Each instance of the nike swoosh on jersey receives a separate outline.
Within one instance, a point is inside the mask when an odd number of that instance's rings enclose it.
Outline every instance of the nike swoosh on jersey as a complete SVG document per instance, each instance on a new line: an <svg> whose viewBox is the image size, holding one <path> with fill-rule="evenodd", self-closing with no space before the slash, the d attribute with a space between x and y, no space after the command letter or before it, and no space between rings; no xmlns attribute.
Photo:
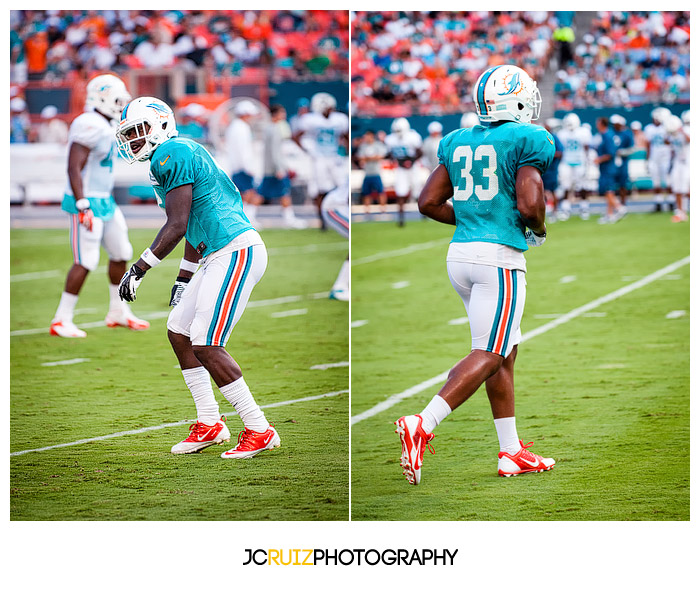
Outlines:
<svg viewBox="0 0 700 594"><path fill-rule="evenodd" d="M159 163L161 166L165 165L165 164L169 158L171 156L169 155L168 155L165 160L161 161L159 161Z"/></svg>

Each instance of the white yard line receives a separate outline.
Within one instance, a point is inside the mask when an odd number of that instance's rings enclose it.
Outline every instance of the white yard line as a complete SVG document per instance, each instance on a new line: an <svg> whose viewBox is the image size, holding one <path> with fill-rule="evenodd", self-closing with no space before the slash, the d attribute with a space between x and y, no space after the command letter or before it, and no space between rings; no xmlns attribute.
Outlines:
<svg viewBox="0 0 700 594"><path fill-rule="evenodd" d="M47 446L39 448L19 451L10 453L11 457L34 452L38 452L88 443L90 442L101 441L123 436L141 434L166 428L187 425L196 421L194 420L184 420L143 428L124 431L111 434L78 440L72 442ZM332 392L290 400L261 405L261 409L276 408L296 403L312 401L347 393L350 390L341 390ZM222 413L227 416L234 416L238 414L234 411Z"/></svg>
<svg viewBox="0 0 700 594"><path fill-rule="evenodd" d="M380 260L392 258L403 255L407 255L419 251L437 246L447 246L448 242L446 239L441 239L419 244L413 244L404 248L389 251L381 252L368 256L354 260L350 263L354 266L374 262Z"/></svg>
<svg viewBox="0 0 700 594"><path fill-rule="evenodd" d="M639 280L572 310L541 326L523 335L521 342L526 341L549 331L607 303L624 296L631 292L643 287L690 262L690 256L687 256ZM449 370L424 381L401 392L390 396L370 409L351 417L351 425L372 417L392 407L396 404L408 398L446 381Z"/></svg>
<svg viewBox="0 0 700 594"><path fill-rule="evenodd" d="M326 244L311 244L307 245L272 248L267 249L268 255L293 255L309 253L314 253L326 250L333 251L348 250L348 242L334 242ZM47 278L62 276L66 275L66 270L53 269L55 270L49 270L10 275L10 282L19 282L39 280ZM161 263L161 267L174 267L179 266L180 258L170 258L165 260ZM107 270L106 266L99 266L92 274L101 273ZM61 241L67 243L67 239Z"/></svg>
<svg viewBox="0 0 700 594"><path fill-rule="evenodd" d="M311 370L326 370L332 368L345 367L349 367L349 361L342 361L344 362L339 362L326 364L322 364L314 365L309 368Z"/></svg>
<svg viewBox="0 0 700 594"><path fill-rule="evenodd" d="M41 364L41 366L47 367L69 365L81 363L90 361L90 358L75 358L73 359L63 360L59 361L47 362Z"/></svg>
<svg viewBox="0 0 700 594"><path fill-rule="evenodd" d="M280 318L296 316L305 315L309 312L307 308L303 308L299 309L288 310L279 312L274 312L270 314L270 317L276 318Z"/></svg>
<svg viewBox="0 0 700 594"><path fill-rule="evenodd" d="M312 300L328 298L328 292L322 292L306 295L294 295L271 299L251 301L247 304L246 308L253 308L302 301L307 299ZM44 327L11 331L9 336L21 336L48 333L48 326ZM140 314L141 318L149 320L160 319L168 317L171 310ZM105 326L104 320L82 323L77 324L81 329L85 329L101 327Z"/></svg>

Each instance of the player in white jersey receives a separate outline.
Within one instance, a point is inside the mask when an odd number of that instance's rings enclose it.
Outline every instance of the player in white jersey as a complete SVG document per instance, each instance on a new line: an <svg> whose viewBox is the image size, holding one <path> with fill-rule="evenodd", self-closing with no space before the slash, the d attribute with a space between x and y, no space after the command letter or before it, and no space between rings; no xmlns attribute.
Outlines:
<svg viewBox="0 0 700 594"><path fill-rule="evenodd" d="M315 200L322 223L321 204L324 196L333 189L347 182L348 170L347 152L349 131L349 119L347 115L336 110L336 99L328 93L320 92L311 97L311 111L301 116L297 123L297 130L292 139L304 150L308 149L313 165L312 179L309 185L309 195Z"/></svg>
<svg viewBox="0 0 700 594"><path fill-rule="evenodd" d="M410 124L406 118L401 117L394 120L391 125L391 133L385 137L385 142L390 158L396 166L394 182L394 189L399 210L398 222L401 227L404 223L404 205L412 196L420 191L420 182L417 176L418 171L414 164L422 157L422 146L423 142L420 134L411 128Z"/></svg>
<svg viewBox="0 0 700 594"><path fill-rule="evenodd" d="M676 206L672 218L672 222L682 222L687 220L687 206L683 202L689 198L690 184L689 154L690 150L690 134L689 115L686 124L678 117L671 114L665 122L665 128L668 135L669 143L672 150L672 168L670 174L670 184L671 190L675 196Z"/></svg>
<svg viewBox="0 0 700 594"><path fill-rule="evenodd" d="M559 194L559 206L564 219L571 212L571 206L568 198L572 194L578 193L582 200L580 211L581 218L589 219L589 212L587 199L586 174L588 163L587 153L592 141L591 132L581 124L580 119L575 113L569 113L563 119L562 126L557 135L563 146L561 161L559 167L559 177L560 181Z"/></svg>
<svg viewBox="0 0 700 594"><path fill-rule="evenodd" d="M119 299L118 290L119 283L126 270L126 262L133 254L124 217L112 195L114 183L113 162L116 150L113 122L119 117L130 96L123 82L114 75L101 75L88 82L85 110L70 125L67 173L68 179L61 208L70 214L70 239L73 256L73 265L68 273L60 302L50 327L50 335L72 338L83 338L87 334L73 323L73 318L80 291L89 273L98 266L101 245L106 249L109 259L108 269L110 304L105 322L108 327L123 326L137 331L149 328L149 323L134 316L129 307Z"/></svg>
<svg viewBox="0 0 700 594"><path fill-rule="evenodd" d="M322 204L322 215L325 221L326 227L333 229L345 239L349 239L349 187L347 181L344 184L328 193L324 198ZM329 298L341 301L349 301L350 294L349 285L349 255L344 262L329 295Z"/></svg>
<svg viewBox="0 0 700 594"><path fill-rule="evenodd" d="M653 121L644 128L648 160L648 166L656 203L656 211L659 212L663 209L663 205L667 203L667 194L669 186L669 179L671 152L667 139L667 133L663 123L671 115L669 109L660 107L653 110L651 114Z"/></svg>
<svg viewBox="0 0 700 594"><path fill-rule="evenodd" d="M262 197L255 191L252 161L254 152L253 143L253 135L250 123L260 112L251 100L242 100L235 105L234 110L235 117L226 130L225 137L226 150L229 161L232 179L241 194L246 214L253 225L257 225L256 215L258 207L262 202Z"/></svg>

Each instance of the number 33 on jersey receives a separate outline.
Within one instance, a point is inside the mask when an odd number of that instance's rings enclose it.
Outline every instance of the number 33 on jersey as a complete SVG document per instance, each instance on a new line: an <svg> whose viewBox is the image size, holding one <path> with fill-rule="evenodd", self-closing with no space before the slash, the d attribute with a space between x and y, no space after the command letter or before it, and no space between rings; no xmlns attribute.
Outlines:
<svg viewBox="0 0 700 594"><path fill-rule="evenodd" d="M439 163L446 167L454 189L453 202L457 226L452 242L473 242L477 241L497 243L525 251L528 247L525 240L525 228L517 208L515 186L517 171L524 166L533 166L543 173L554 157L555 150L553 137L542 127L527 123L503 122L455 130L441 140L438 150Z"/></svg>

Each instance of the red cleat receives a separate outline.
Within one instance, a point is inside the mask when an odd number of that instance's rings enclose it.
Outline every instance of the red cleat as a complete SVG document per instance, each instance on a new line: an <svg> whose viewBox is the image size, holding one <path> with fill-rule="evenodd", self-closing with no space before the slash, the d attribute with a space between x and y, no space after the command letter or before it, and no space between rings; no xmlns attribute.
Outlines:
<svg viewBox="0 0 700 594"><path fill-rule="evenodd" d="M225 459L241 459L250 458L265 450L270 450L281 445L280 437L274 427L270 426L265 432L257 432L247 428L240 432L237 445L233 448L221 454L221 457Z"/></svg>
<svg viewBox="0 0 700 594"><path fill-rule="evenodd" d="M404 416L399 419L394 423L397 428L395 432L400 435L402 451L400 463L403 469L403 473L410 484L416 485L420 483L424 452L427 446L432 455L435 453L434 447L428 443L435 437L433 433L427 434L423 429L422 424L423 420L420 415Z"/></svg>
<svg viewBox="0 0 700 594"><path fill-rule="evenodd" d="M178 454L196 453L212 445L230 441L231 434L225 423L226 418L222 416L220 421L213 425L207 425L198 422L190 425L190 435L184 440L174 445L171 449L171 453Z"/></svg>
<svg viewBox="0 0 700 594"><path fill-rule="evenodd" d="M551 458L544 458L536 454L531 453L528 448L532 446L534 442L531 442L526 445L520 440L521 449L517 454L513 455L503 452L499 452L498 472L499 476L504 476L508 477L525 473L549 471L555 464L555 460Z"/></svg>

